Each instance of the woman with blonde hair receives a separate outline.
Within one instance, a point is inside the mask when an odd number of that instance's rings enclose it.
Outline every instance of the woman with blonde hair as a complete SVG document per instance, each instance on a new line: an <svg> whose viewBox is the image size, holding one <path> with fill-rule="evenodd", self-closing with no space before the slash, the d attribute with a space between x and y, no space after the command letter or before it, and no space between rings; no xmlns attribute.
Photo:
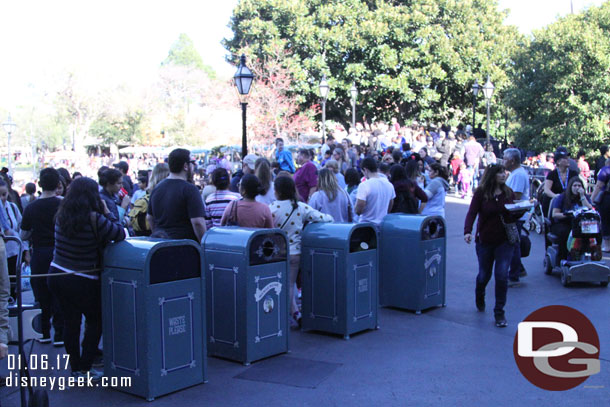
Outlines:
<svg viewBox="0 0 610 407"><path fill-rule="evenodd" d="M272 203L275 199L274 187L273 182L273 175L272 175L270 162L266 158L262 157L256 160L255 165L255 175L259 180L261 184L262 189L260 194L256 196L256 201L261 203L268 204Z"/></svg>
<svg viewBox="0 0 610 407"><path fill-rule="evenodd" d="M323 213L331 215L337 223L351 223L353 220L353 208L346 191L340 187L332 170L325 168L319 171L318 177L317 190L310 198L308 204L313 208Z"/></svg>
<svg viewBox="0 0 610 407"><path fill-rule="evenodd" d="M168 164L164 163L160 163L155 165L152 172L148 185L147 192L148 193L152 192L156 185L169 176L169 168Z"/></svg>

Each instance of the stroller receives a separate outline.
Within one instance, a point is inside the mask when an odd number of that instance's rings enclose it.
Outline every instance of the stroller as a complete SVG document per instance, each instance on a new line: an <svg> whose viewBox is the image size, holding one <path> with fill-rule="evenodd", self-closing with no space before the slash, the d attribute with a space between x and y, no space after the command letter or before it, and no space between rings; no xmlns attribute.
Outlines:
<svg viewBox="0 0 610 407"><path fill-rule="evenodd" d="M28 362L32 354L34 343L34 339L41 337L34 325L36 325L37 315L41 312L32 305L27 305L23 304L22 293L23 284L22 283L21 267L17 267L16 272L15 281L17 297L17 302L16 306L9 306L9 316L15 316L17 328L18 358L19 362L18 377L20 382L23 377L27 378L27 386L19 386L21 407L49 407L49 401L47 391L43 388L36 388L32 387L30 379L30 372L28 369ZM22 241L18 237L10 236L4 236L4 242L12 241L18 244L20 248L16 263L21 265ZM28 354L25 351L25 345L29 340L31 343ZM8 324L13 325L12 320Z"/></svg>
<svg viewBox="0 0 610 407"><path fill-rule="evenodd" d="M527 215L526 221L524 223L524 229L528 230L532 232L534 231L538 234L543 234L545 226L544 216L542 208L541 199L541 195L544 191L544 186L542 182L538 178L533 178L530 191L536 191L533 196L536 200L535 204L530 210Z"/></svg>

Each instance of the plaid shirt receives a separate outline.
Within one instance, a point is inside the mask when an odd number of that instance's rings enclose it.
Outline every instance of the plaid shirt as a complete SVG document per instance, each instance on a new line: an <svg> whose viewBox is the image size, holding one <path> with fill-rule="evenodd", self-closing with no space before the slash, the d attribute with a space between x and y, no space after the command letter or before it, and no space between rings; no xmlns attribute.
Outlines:
<svg viewBox="0 0 610 407"><path fill-rule="evenodd" d="M226 208L232 201L241 199L241 195L237 193L231 192L228 190L220 190L211 194L206 198L205 205L205 211L206 229L216 226L220 226L222 216Z"/></svg>

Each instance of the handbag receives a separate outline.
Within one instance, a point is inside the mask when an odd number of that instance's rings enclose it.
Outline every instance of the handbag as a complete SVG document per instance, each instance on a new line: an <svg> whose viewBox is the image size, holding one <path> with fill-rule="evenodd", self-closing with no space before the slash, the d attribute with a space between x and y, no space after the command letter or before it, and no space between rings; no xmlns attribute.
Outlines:
<svg viewBox="0 0 610 407"><path fill-rule="evenodd" d="M503 216L501 215L500 214L500 218L505 230L509 244L514 245L518 244L520 242L519 229L516 223L514 222L510 223L506 223Z"/></svg>
<svg viewBox="0 0 610 407"><path fill-rule="evenodd" d="M529 232L522 228L521 227L520 240L520 250L521 258L524 258L529 256L531 249L531 241L529 237Z"/></svg>
<svg viewBox="0 0 610 407"><path fill-rule="evenodd" d="M345 190L341 188L338 189L341 189L346 196L347 197L348 207L348 223L352 223L353 221L353 211L350 197L349 196Z"/></svg>

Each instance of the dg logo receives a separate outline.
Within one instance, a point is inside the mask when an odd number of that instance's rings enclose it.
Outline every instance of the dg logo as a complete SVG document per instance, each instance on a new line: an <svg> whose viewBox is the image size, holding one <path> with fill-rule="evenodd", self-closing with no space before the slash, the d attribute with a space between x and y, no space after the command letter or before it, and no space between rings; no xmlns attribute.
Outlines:
<svg viewBox="0 0 610 407"><path fill-rule="evenodd" d="M590 376L600 372L600 363L599 359L600 347L599 338L595 328L585 315L574 309L566 306L547 306L532 313L525 320L519 324L513 347L514 354L517 365L522 374L533 384L545 390L558 391L569 390L581 384Z"/></svg>

